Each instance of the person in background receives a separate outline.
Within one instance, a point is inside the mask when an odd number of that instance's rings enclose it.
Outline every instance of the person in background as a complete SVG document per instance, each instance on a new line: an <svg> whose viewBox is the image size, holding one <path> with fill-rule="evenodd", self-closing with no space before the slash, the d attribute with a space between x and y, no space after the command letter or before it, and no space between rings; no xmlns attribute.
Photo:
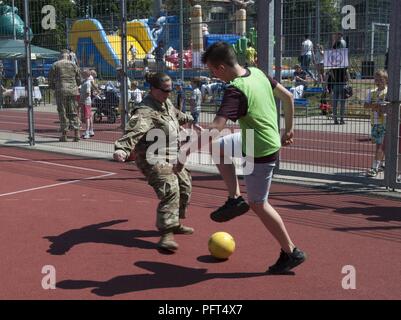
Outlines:
<svg viewBox="0 0 401 320"><path fill-rule="evenodd" d="M155 57L156 67L156 71L159 72L163 71L164 67L164 62L165 54L164 43L163 41L159 41L157 46L152 53Z"/></svg>
<svg viewBox="0 0 401 320"><path fill-rule="evenodd" d="M311 63L314 59L313 44L311 40L309 39L309 35L305 35L304 40L302 43L301 48L300 63L302 68L311 78L315 80L315 78L311 72L309 68L311 64Z"/></svg>
<svg viewBox="0 0 401 320"><path fill-rule="evenodd" d="M349 80L349 76L347 68L343 66L343 68L330 69L332 83L330 84L332 88L333 97L332 98L332 107L334 124L345 124L344 118L345 114L346 97L345 96L345 88ZM333 49L341 49L347 47L346 43L341 32L337 32L334 36L333 43ZM337 108L339 103L340 105L340 122L338 122L337 113Z"/></svg>
<svg viewBox="0 0 401 320"><path fill-rule="evenodd" d="M77 57L73 50L72 51L71 47L68 48L69 53L69 57L70 61L71 61L76 65L79 67L79 65Z"/></svg>
<svg viewBox="0 0 401 320"><path fill-rule="evenodd" d="M85 69L82 73L83 82L80 89L80 103L83 120L85 121L85 125L86 129L83 135L83 139L88 139L94 136L93 122L92 105L92 80L90 80L91 72L90 70Z"/></svg>
<svg viewBox="0 0 401 320"><path fill-rule="evenodd" d="M190 102L191 114L193 118L193 125L197 128L199 128L199 118L201 113L202 95L200 88L201 79L197 78L193 78L195 79L192 79L191 83L193 90L190 98Z"/></svg>
<svg viewBox="0 0 401 320"><path fill-rule="evenodd" d="M294 87L290 87L290 91L293 95L294 99L298 99L303 97L303 95L304 89L307 84L306 77L306 73L299 64L294 66L295 72L294 70L293 77Z"/></svg>
<svg viewBox="0 0 401 320"><path fill-rule="evenodd" d="M116 70L117 72L117 80L119 84L120 92L119 107L119 114L121 115L125 114L124 113L123 107L124 109L122 95L123 94L122 89L122 84L124 80L124 72L122 66L117 66ZM129 104L129 102L131 99L130 92L131 82L128 76L127 79L127 83L128 99L127 103ZM124 129L125 127L124 118L122 115L121 119L121 128Z"/></svg>
<svg viewBox="0 0 401 320"><path fill-rule="evenodd" d="M248 41L248 45L246 51L246 66L256 66L257 57L257 53L255 48L252 45L251 41Z"/></svg>
<svg viewBox="0 0 401 320"><path fill-rule="evenodd" d="M319 44L317 44L315 48L314 59L315 57L314 61L317 73L318 81L321 84L323 84L325 75L324 74L324 53L323 46Z"/></svg>
<svg viewBox="0 0 401 320"><path fill-rule="evenodd" d="M131 45L129 49L130 55L131 53L131 58L129 62L129 64L131 68L135 68L136 62L137 50L135 46L133 45Z"/></svg>
<svg viewBox="0 0 401 320"><path fill-rule="evenodd" d="M371 167L366 174L370 177L376 177L379 172L384 170L384 154L385 144L386 122L386 110L388 103L386 102L387 94L388 76L386 70L379 70L375 72L374 77L376 88L368 92L368 96L363 107L371 110L371 135L372 143L376 144L375 156Z"/></svg>
<svg viewBox="0 0 401 320"><path fill-rule="evenodd" d="M185 113L186 111L186 101L185 92L183 86L184 85L180 82L177 82L175 89L176 91L176 108L182 112Z"/></svg>
<svg viewBox="0 0 401 320"><path fill-rule="evenodd" d="M143 96L143 91L138 88L138 81L132 81L131 86L131 101L133 101L134 105L138 105L142 102Z"/></svg>
<svg viewBox="0 0 401 320"><path fill-rule="evenodd" d="M57 110L59 115L61 136L59 140L62 142L67 142L67 133L70 128L74 130L74 141L76 142L80 140L80 122L78 114L77 96L79 92L78 87L81 81L79 67L71 61L69 53L66 49L60 54L60 59L53 64L50 70L48 79L49 83L49 88L54 90L57 104Z"/></svg>

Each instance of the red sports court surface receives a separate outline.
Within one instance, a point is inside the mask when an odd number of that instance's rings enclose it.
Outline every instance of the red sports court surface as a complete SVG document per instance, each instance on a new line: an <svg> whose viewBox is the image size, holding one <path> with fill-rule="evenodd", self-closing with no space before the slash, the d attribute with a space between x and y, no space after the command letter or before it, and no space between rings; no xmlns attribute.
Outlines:
<svg viewBox="0 0 401 320"><path fill-rule="evenodd" d="M399 299L401 291L401 260L399 254L401 247L401 206L400 201L273 183L271 194L271 202L281 214L295 242L308 253L309 259L291 274L275 276L266 275L263 271L278 258L279 247L252 212L221 225L209 220L209 213L225 201L226 195L222 182L218 176L194 173L192 202L185 223L195 228L194 235L177 235L180 248L177 253L170 255L160 253L155 247L159 238L155 228L155 210L159 202L134 165L5 147L0 148L0 209L1 299L95 299L100 298L131 299ZM207 243L209 236L216 231L225 231L233 234L238 248L228 261L216 262L208 254ZM54 291L42 289L42 268L47 265L55 266L57 287ZM356 272L356 289L342 289L342 267L352 265Z"/></svg>

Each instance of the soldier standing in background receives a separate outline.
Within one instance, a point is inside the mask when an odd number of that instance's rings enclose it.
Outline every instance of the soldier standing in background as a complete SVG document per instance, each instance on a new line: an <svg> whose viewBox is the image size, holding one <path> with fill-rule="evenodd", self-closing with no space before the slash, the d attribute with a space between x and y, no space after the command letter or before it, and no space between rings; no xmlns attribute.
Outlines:
<svg viewBox="0 0 401 320"><path fill-rule="evenodd" d="M68 51L63 51L61 54L60 59L52 65L49 74L49 87L55 91L56 100L60 123L61 134L60 141L65 143L67 140L67 133L69 129L74 129L74 141L77 142L80 138L80 123L78 115L78 108L76 100L76 96L78 95L78 87L81 83L79 68L70 59Z"/></svg>
<svg viewBox="0 0 401 320"><path fill-rule="evenodd" d="M192 186L190 173L185 169L175 175L172 169L172 162L176 161L179 148L179 135L180 125L193 122L192 116L183 113L176 108L168 98L172 89L172 82L170 77L162 72L148 75L147 81L151 86L150 92L134 110L133 115L127 124L126 134L115 142L115 152L113 156L116 161L123 162L128 160L131 155L135 154L135 162L137 166L145 176L149 185L153 187L160 201L157 210L157 220L156 225L161 233L161 238L158 244L159 248L171 251L178 250L178 245L174 240L174 234L192 234L194 230L181 224L180 219L184 218L190 198ZM160 147L157 155L147 156L148 147L155 142L146 139L148 133L153 130L165 132L167 144Z"/></svg>

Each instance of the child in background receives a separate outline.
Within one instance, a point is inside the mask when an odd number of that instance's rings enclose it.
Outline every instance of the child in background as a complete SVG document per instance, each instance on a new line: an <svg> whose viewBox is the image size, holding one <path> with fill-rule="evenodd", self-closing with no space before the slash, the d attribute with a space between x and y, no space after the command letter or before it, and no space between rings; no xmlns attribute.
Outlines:
<svg viewBox="0 0 401 320"><path fill-rule="evenodd" d="M133 81L131 84L131 100L135 103L133 104L138 105L142 102L143 96L143 91L138 88L138 81Z"/></svg>
<svg viewBox="0 0 401 320"><path fill-rule="evenodd" d="M378 172L383 170L384 166L384 155L385 141L384 141L386 130L386 102L388 78L387 72L383 70L379 70L375 72L374 77L376 88L369 91L368 96L363 107L366 108L371 109L371 134L372 142L376 144L375 159L373 160L372 167L367 172L367 176L372 177L377 176Z"/></svg>
<svg viewBox="0 0 401 320"><path fill-rule="evenodd" d="M83 118L86 126L86 130L83 136L84 139L88 139L94 135L93 125L92 104L91 94L92 90L92 80L90 79L91 73L89 70L85 70L82 72L83 82L81 85L80 92L80 102Z"/></svg>
<svg viewBox="0 0 401 320"><path fill-rule="evenodd" d="M191 114L194 120L193 121L193 127L200 129L199 123L199 119L201 111L202 95L200 88L200 82L201 82L199 78L194 78L191 82L191 83L193 90L191 95L190 102Z"/></svg>
<svg viewBox="0 0 401 320"><path fill-rule="evenodd" d="M185 91L184 91L182 83L178 82L175 87L176 93L176 108L182 112L185 113L186 111L186 106Z"/></svg>

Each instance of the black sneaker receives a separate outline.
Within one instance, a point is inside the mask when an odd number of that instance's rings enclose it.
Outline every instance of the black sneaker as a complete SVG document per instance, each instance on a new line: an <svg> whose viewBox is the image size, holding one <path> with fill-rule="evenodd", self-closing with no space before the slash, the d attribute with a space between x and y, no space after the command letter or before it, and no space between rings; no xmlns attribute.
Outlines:
<svg viewBox="0 0 401 320"><path fill-rule="evenodd" d="M297 248L294 248L293 253L289 254L282 250L281 251L279 258L275 264L269 267L267 273L272 274L280 274L285 273L289 271L299 265L306 260L307 257L306 254Z"/></svg>
<svg viewBox="0 0 401 320"><path fill-rule="evenodd" d="M210 216L213 221L218 222L224 222L228 221L245 213L249 210L249 206L242 197L241 195L240 197L233 199L235 198L228 198L228 199L223 206L217 209L216 211L212 212Z"/></svg>

